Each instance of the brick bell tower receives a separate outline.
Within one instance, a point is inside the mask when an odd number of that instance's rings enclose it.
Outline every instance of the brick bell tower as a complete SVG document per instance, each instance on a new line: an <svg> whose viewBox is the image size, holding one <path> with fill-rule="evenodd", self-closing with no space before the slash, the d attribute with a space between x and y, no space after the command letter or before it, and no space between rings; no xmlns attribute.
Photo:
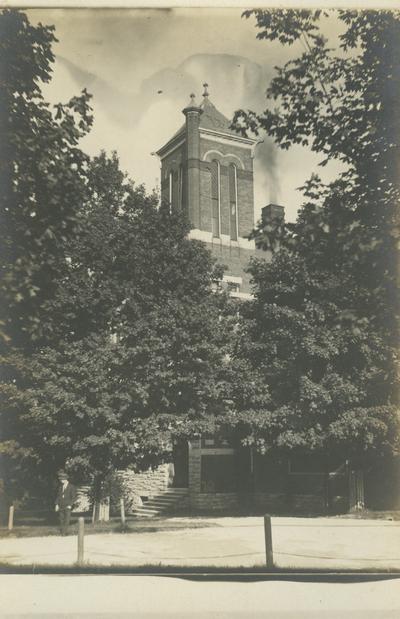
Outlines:
<svg viewBox="0 0 400 619"><path fill-rule="evenodd" d="M220 263L227 267L222 284L229 289L233 297L248 298L250 290L248 274L244 272L251 256L256 254L254 243L247 238L254 226L253 161L256 140L242 137L230 129L230 121L218 111L209 98L208 85L204 84L203 100L199 105L192 93L189 103L183 110L185 123L157 153L161 161L161 198L169 203L172 209L180 209L186 212L193 227L189 237L203 241Z"/></svg>

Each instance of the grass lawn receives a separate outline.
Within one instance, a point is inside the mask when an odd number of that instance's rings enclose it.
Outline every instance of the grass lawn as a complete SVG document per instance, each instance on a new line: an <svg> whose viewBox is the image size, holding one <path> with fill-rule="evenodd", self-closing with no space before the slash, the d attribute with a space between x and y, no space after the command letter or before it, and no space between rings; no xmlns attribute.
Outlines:
<svg viewBox="0 0 400 619"><path fill-rule="evenodd" d="M90 514L82 514L85 518L85 535L104 533L139 533L165 531L171 531L190 528L202 528L211 526L207 519L223 517L239 518L257 516L262 517L262 513L249 514L226 512L196 513L184 511L177 514L169 514L161 517L143 518L127 517L126 524L122 525L119 516L110 517L110 521L93 523ZM0 527L0 538L21 537L35 537L56 536L60 535L57 519L51 524L45 523L43 518L28 517L24 518L17 517L12 531L8 531L7 525ZM363 510L365 511L338 515L337 519L374 520L383 520L400 521L400 510L379 511ZM69 531L70 535L77 535L77 515L73 515ZM307 515L296 515L296 517L305 520L316 517L315 513ZM290 517L294 514L278 514L284 517ZM174 515L186 520L174 520ZM320 515L317 517L329 517Z"/></svg>
<svg viewBox="0 0 400 619"><path fill-rule="evenodd" d="M400 569L393 568L377 567L358 568L354 569L346 568L324 568L274 567L270 568L258 566L221 566L209 565L195 566L167 565L159 563L155 564L145 564L138 566L123 566L116 564L105 566L101 564L97 565L93 563L81 565L76 564L54 565L38 565L26 564L12 565L0 561L0 574L12 573L17 574L65 574L115 574L176 575L208 579L212 575L218 579L218 575L223 578L227 576L233 577L236 575L240 580L248 576L259 576L261 580L275 575L281 579L285 575L289 578L294 575L303 575L305 579L315 581L317 576L326 577L352 576L359 580L373 580L374 575L377 579L392 577L399 578Z"/></svg>
<svg viewBox="0 0 400 619"><path fill-rule="evenodd" d="M122 525L119 518L111 518L109 522L102 522L92 523L91 518L87 517L85 520L85 535L89 535L103 533L137 533L165 531L170 531L189 528L187 522L172 521L168 518L149 518L143 519L135 518L127 519L125 525ZM58 523L52 525L46 524L29 524L17 523L10 532L6 527L0 527L0 538L21 537L34 537L59 536L60 534ZM77 535L78 526L77 521L73 516L69 531L69 535ZM202 522L200 518L199 520L190 524L190 528L201 528L211 526L206 522Z"/></svg>

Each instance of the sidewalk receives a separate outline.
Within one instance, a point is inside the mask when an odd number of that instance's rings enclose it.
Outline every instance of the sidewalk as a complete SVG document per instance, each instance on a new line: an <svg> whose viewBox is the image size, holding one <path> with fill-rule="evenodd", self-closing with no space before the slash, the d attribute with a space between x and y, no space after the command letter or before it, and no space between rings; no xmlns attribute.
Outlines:
<svg viewBox="0 0 400 619"><path fill-rule="evenodd" d="M148 565L247 567L265 565L265 560L263 519L258 517L242 518L206 518L201 521L209 526L202 528L190 528L199 519L181 518L171 518L171 522L187 523L187 527L180 530L119 534L111 533L85 536L85 564L106 566L117 565L129 566ZM400 523L380 520L343 520L332 518L277 518L272 518L273 547L275 564L283 568L363 569L400 569ZM0 561L12 565L73 565L77 557L77 539L75 535L65 537L8 538L0 540Z"/></svg>
<svg viewBox="0 0 400 619"><path fill-rule="evenodd" d="M347 583L267 582L195 582L180 578L133 576L27 576L7 575L0 577L0 595L3 619L13 618L64 619L126 619L134 617L140 619L202 619L206 618L223 619L396 619L400 616L399 578L377 582Z"/></svg>

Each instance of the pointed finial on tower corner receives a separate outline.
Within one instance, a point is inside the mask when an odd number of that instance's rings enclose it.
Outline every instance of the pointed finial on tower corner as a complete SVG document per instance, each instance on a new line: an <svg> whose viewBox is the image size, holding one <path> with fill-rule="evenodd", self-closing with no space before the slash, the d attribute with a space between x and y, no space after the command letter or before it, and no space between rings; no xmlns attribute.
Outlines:
<svg viewBox="0 0 400 619"><path fill-rule="evenodd" d="M191 93L190 96L190 100L187 107L190 108L197 108L199 107L197 102L196 99L196 95L193 93Z"/></svg>
<svg viewBox="0 0 400 619"><path fill-rule="evenodd" d="M193 92L190 95L190 101L186 107L182 110L184 114L189 111L196 111L200 113L200 115L203 111L196 101L196 96Z"/></svg>
<svg viewBox="0 0 400 619"><path fill-rule="evenodd" d="M207 98L209 96L208 87L209 86L208 83L204 83L203 86L204 88L203 97Z"/></svg>

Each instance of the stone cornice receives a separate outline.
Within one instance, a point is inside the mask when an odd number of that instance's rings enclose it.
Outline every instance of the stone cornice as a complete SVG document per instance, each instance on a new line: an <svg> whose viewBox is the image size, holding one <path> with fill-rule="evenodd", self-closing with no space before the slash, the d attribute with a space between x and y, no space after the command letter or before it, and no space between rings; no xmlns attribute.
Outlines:
<svg viewBox="0 0 400 619"><path fill-rule="evenodd" d="M156 153L161 159L168 155L175 150L181 146L185 141L185 127L180 133L176 135L157 151Z"/></svg>
<svg viewBox="0 0 400 619"><path fill-rule="evenodd" d="M252 148L257 142L257 140L242 137L242 136L230 134L214 130L204 128L200 127L200 135L210 140L222 143L229 143L227 144L237 143L246 148Z"/></svg>

